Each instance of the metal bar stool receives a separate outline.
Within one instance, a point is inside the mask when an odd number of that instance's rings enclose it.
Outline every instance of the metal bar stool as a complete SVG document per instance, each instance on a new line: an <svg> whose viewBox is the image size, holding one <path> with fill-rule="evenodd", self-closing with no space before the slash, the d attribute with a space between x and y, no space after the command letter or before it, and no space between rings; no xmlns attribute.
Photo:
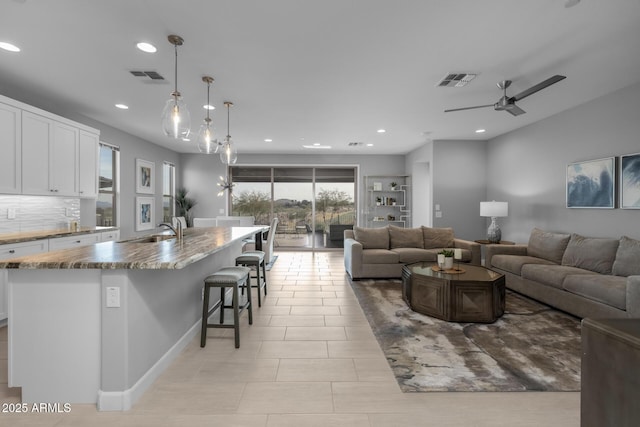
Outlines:
<svg viewBox="0 0 640 427"><path fill-rule="evenodd" d="M257 251L250 251L244 252L236 258L236 266L242 266L255 267L257 283L254 287L256 287L258 291L258 303L261 308L261 289L264 288L264 294L267 295L266 267L265 264L265 252L255 250ZM247 284L248 293L250 293L251 284ZM261 268L262 270L262 278L260 272Z"/></svg>
<svg viewBox="0 0 640 427"><path fill-rule="evenodd" d="M202 316L201 339L201 347L205 347L206 343L207 328L234 328L235 336L235 347L239 348L240 344L239 329L239 315L244 309L248 309L248 314L249 324L253 324L251 297L251 293L248 292L246 304L240 305L240 296L238 291L241 286L246 286L250 289L250 268L241 266L224 267L204 279L204 296ZM219 304L220 310L220 324L208 323L208 319L211 314L218 306L218 304L209 310L209 298L211 288L221 288L221 300ZM234 321L233 325L228 324L224 324L224 308L233 308ZM225 292L227 287L232 287L232 305L225 305Z"/></svg>

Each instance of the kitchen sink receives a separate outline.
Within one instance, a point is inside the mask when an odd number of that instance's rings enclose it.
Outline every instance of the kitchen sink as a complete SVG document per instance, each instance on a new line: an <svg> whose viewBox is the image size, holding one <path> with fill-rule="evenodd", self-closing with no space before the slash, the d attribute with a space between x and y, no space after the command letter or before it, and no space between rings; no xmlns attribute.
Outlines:
<svg viewBox="0 0 640 427"><path fill-rule="evenodd" d="M121 243L155 243L168 240L174 239L177 237L174 235L170 235L162 234L160 235L155 235L147 236L140 238L133 239L120 242Z"/></svg>

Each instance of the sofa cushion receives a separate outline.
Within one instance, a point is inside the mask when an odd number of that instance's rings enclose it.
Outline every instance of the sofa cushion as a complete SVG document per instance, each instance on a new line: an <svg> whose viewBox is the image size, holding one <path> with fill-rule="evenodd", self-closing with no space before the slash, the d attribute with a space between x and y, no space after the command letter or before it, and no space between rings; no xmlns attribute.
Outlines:
<svg viewBox="0 0 640 427"><path fill-rule="evenodd" d="M563 289L574 294L615 307L622 310L626 310L626 297L627 279L624 277L605 275L570 275L566 277L563 285Z"/></svg>
<svg viewBox="0 0 640 427"><path fill-rule="evenodd" d="M619 276L623 276L640 275L640 240L632 239L624 235L620 240L612 270L612 274Z"/></svg>
<svg viewBox="0 0 640 427"><path fill-rule="evenodd" d="M362 262L364 264L396 264L400 262L398 254L387 249L368 249L363 251Z"/></svg>
<svg viewBox="0 0 640 427"><path fill-rule="evenodd" d="M367 228L355 226L354 229L354 236L357 241L361 243L364 249L389 249L389 234L388 227L372 228Z"/></svg>
<svg viewBox="0 0 640 427"><path fill-rule="evenodd" d="M582 274L587 275L597 275L597 273L591 271L569 266L533 264L524 264L521 270L521 276L526 279L538 282L545 285L554 287L559 289L563 289L563 283L566 277L570 275L578 275Z"/></svg>
<svg viewBox="0 0 640 427"><path fill-rule="evenodd" d="M570 234L553 233L534 228L531 233L528 243L527 251L527 255L548 260L556 264L560 264L562 260L563 255L571 236Z"/></svg>
<svg viewBox="0 0 640 427"><path fill-rule="evenodd" d="M521 275L521 270L524 264L534 264L555 265L553 262L543 259L530 256L497 254L491 258L491 266L517 275Z"/></svg>
<svg viewBox="0 0 640 427"><path fill-rule="evenodd" d="M404 264L408 264L417 262L430 261L435 262L437 259L437 251L432 250L428 250L417 248L395 248L390 251L397 253L399 258L399 262Z"/></svg>
<svg viewBox="0 0 640 427"><path fill-rule="evenodd" d="M423 233L421 228L406 228L390 225L389 228L390 249L399 248L418 248L422 249L424 245Z"/></svg>
<svg viewBox="0 0 640 427"><path fill-rule="evenodd" d="M615 258L619 243L619 239L595 238L586 237L573 233L562 258L562 265L571 266L588 270L603 274L610 274L612 270L612 266Z"/></svg>
<svg viewBox="0 0 640 427"><path fill-rule="evenodd" d="M422 226L423 237L424 241L423 249L452 248L454 245L454 233L452 228L434 228Z"/></svg>

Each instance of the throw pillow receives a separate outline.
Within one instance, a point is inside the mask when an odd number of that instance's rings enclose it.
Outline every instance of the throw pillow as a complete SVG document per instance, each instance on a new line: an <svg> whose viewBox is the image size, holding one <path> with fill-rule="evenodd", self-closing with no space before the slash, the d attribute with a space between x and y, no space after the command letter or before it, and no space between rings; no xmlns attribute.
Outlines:
<svg viewBox="0 0 640 427"><path fill-rule="evenodd" d="M422 226L424 244L424 248L426 249L449 248L454 246L454 234L452 228L434 228Z"/></svg>
<svg viewBox="0 0 640 427"><path fill-rule="evenodd" d="M619 244L619 240L615 239L586 237L573 233L571 237L563 256L562 261L562 265L576 267L603 274L611 274L613 264Z"/></svg>
<svg viewBox="0 0 640 427"><path fill-rule="evenodd" d="M389 230L390 245L391 249L398 248L423 248L423 234L421 228L406 228L390 225Z"/></svg>
<svg viewBox="0 0 640 427"><path fill-rule="evenodd" d="M547 260L559 264L562 262L563 255L571 236L570 234L554 233L541 230L537 228L534 228L531 233L527 248L527 255Z"/></svg>
<svg viewBox="0 0 640 427"><path fill-rule="evenodd" d="M389 249L389 234L388 227L370 228L359 227L355 226L354 229L354 238L363 245L363 249Z"/></svg>
<svg viewBox="0 0 640 427"><path fill-rule="evenodd" d="M623 236L620 240L612 270L612 273L617 276L623 276L625 277L633 275L640 275L640 240L633 239L626 236Z"/></svg>

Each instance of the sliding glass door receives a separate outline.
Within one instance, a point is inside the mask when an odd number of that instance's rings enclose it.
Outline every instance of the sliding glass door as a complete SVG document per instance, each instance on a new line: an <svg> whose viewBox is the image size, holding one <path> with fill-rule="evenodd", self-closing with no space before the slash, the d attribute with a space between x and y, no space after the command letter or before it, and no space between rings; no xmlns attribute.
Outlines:
<svg viewBox="0 0 640 427"><path fill-rule="evenodd" d="M230 170L230 177L235 186L231 195L232 215L253 215L259 224L268 224L273 217L278 217L279 223L276 233L276 244L279 249L304 249L341 248L344 228L352 228L355 223L356 167L310 167L304 166L260 167L232 166Z"/></svg>

